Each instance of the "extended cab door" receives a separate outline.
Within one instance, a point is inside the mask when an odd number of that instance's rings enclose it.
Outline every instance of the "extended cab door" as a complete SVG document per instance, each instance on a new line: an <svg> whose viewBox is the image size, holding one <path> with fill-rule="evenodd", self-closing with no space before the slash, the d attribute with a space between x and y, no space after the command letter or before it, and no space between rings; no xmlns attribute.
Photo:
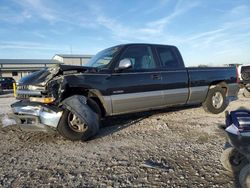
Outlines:
<svg viewBox="0 0 250 188"><path fill-rule="evenodd" d="M182 104L184 104L187 102L189 95L189 91L188 84L189 80L188 77L188 73L185 67L181 56L177 48L173 46L168 46L158 45L154 47L154 49L158 57L158 61L160 62L162 69L162 73L161 71L162 76L163 86L162 86L164 98L164 104L167 106Z"/></svg>
<svg viewBox="0 0 250 188"><path fill-rule="evenodd" d="M120 72L115 72L111 75L110 82L110 90L113 112L113 114L119 114L133 112L137 111L148 110L162 106L163 102L163 97L161 89L162 76L160 74L158 62L154 59L151 47L148 45L131 45L126 47L126 48L117 62L117 66L122 59L129 58L132 63L132 67L128 69L124 70Z"/></svg>

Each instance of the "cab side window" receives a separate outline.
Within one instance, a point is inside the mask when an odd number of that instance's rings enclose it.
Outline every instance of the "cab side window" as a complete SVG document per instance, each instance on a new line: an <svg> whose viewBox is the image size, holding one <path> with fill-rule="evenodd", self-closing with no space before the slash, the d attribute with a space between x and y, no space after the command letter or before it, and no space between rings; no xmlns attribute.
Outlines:
<svg viewBox="0 0 250 188"><path fill-rule="evenodd" d="M128 58L130 59L132 63L132 68L131 66L130 70L139 70L148 69L152 69L156 68L156 65L152 55L151 48L148 46L131 46L126 49L121 58L122 59Z"/></svg>
<svg viewBox="0 0 250 188"><path fill-rule="evenodd" d="M180 68L179 63L177 59L175 54L174 53L170 48L166 47L163 47L159 46L161 47L156 47L156 49L158 56L160 59L162 67L169 69Z"/></svg>

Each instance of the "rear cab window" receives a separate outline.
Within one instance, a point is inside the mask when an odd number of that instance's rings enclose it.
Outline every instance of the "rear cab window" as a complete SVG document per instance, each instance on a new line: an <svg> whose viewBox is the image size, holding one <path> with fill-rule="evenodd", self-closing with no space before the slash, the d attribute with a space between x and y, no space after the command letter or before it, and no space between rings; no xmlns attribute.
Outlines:
<svg viewBox="0 0 250 188"><path fill-rule="evenodd" d="M173 47L165 46L156 46L155 49L158 57L161 64L161 67L165 69L175 69L184 68L184 64L178 60L178 57Z"/></svg>

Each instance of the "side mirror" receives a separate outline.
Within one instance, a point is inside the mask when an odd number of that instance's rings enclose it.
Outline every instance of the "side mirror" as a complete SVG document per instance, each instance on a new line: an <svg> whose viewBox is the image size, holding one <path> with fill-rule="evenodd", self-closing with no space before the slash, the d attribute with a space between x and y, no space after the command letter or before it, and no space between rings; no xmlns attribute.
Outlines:
<svg viewBox="0 0 250 188"><path fill-rule="evenodd" d="M122 59L119 63L119 66L115 69L118 70L122 70L127 69L131 67L132 67L132 63L130 59L128 58L124 58L126 59Z"/></svg>

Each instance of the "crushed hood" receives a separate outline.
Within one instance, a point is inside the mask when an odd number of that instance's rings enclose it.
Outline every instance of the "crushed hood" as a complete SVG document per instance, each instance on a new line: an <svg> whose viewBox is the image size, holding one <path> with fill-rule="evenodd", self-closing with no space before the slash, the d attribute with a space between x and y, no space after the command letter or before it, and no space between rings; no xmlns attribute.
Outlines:
<svg viewBox="0 0 250 188"><path fill-rule="evenodd" d="M45 86L48 82L49 81L56 76L66 74L72 74L94 70L94 68L88 67L79 66L63 65L55 65L55 66L47 68L45 68L30 74L22 78L18 81L18 85L30 85Z"/></svg>

